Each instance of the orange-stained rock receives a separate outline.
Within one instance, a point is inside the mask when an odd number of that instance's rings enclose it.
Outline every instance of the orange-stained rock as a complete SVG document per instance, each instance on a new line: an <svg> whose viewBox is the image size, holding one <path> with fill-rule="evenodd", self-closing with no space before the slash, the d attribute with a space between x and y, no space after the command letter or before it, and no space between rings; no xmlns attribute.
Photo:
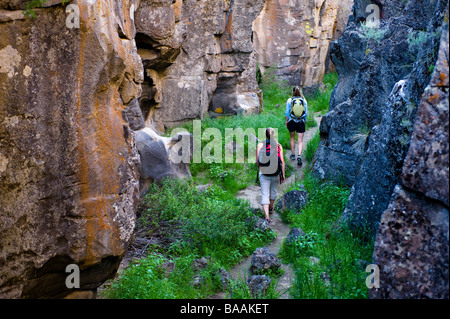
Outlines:
<svg viewBox="0 0 450 319"><path fill-rule="evenodd" d="M80 291L86 296L114 274L131 239L136 219L135 212L139 195L139 157L134 140L134 134L122 117L126 104L140 94L143 71L134 41L135 31L133 20L137 0L115 0L91 1L79 0L78 4L80 13L80 28L67 29L65 7L58 5L36 10L37 19L11 20L0 24L0 171L0 297L13 298L59 298L68 295L77 295L77 289L67 289L65 282L68 275L65 270L70 263L80 268Z"/></svg>

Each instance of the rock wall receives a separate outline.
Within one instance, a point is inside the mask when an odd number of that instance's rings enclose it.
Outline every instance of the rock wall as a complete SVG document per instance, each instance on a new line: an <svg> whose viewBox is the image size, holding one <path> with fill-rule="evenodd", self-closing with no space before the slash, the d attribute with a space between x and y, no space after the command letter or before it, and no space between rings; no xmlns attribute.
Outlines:
<svg viewBox="0 0 450 319"><path fill-rule="evenodd" d="M202 118L209 110L213 115L246 113L257 113L262 105L260 91L256 82L256 65L251 38L251 24L262 9L263 0L254 1L244 0L180 1L164 0L158 1L142 0L136 14L137 46L145 67L145 77L143 85L143 93L139 100L147 126L153 126L160 131L191 119Z"/></svg>
<svg viewBox="0 0 450 319"><path fill-rule="evenodd" d="M447 23L442 36L439 57L431 82L426 89L420 104L408 153L403 164L400 183L396 186L387 210L383 213L375 246L373 261L380 267L380 289L371 289L370 298L449 298L449 146L449 36Z"/></svg>
<svg viewBox="0 0 450 319"><path fill-rule="evenodd" d="M342 180L352 187L350 195L342 219L354 230L365 233L368 238L373 238L378 228L381 216L388 206L395 185L399 183L403 162L408 151L414 122L423 93L430 80L437 57L440 41L440 35L448 1L430 1L426 3L411 0L407 2L399 0L386 2L356 1L351 19L341 38L332 44L331 56L339 75L339 80L330 102L330 112L323 117L320 128L321 141L314 160L313 171L322 178L328 177L337 180ZM361 24L368 15L365 9L368 4L377 4L380 9L381 19L379 28L364 29Z"/></svg>
<svg viewBox="0 0 450 319"><path fill-rule="evenodd" d="M281 79L287 80L290 85L301 85L305 87L312 87L322 81L328 64L328 69L333 69L328 61L329 43L340 36L348 21L352 6L353 0L338 1L332 0L307 1L301 0L267 0L262 11L253 24L255 48L260 70L264 73L270 67L275 67L277 76Z"/></svg>
<svg viewBox="0 0 450 319"><path fill-rule="evenodd" d="M0 6L0 233L0 298L28 298L93 297L99 284L115 274L122 257L130 242L135 224L135 211L139 194L139 158L132 131L122 117L122 113L129 101L141 94L141 83L144 79L142 64L135 43L134 11L138 4L137 0L76 1L80 14L80 28L67 28L66 21L68 15L60 1L50 1L47 8L36 9L36 19L25 18L22 14L25 1L1 0ZM80 288L75 291L66 287L66 267L75 263L80 269Z"/></svg>

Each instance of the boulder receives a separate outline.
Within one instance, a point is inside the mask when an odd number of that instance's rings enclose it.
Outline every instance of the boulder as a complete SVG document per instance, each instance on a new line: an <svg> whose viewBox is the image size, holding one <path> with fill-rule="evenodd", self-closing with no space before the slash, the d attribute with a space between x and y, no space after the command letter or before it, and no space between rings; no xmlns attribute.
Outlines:
<svg viewBox="0 0 450 319"><path fill-rule="evenodd" d="M269 276L263 275L252 275L247 281L247 285L249 288L252 298L260 298L266 294L268 288L272 282L272 280Z"/></svg>
<svg viewBox="0 0 450 319"><path fill-rule="evenodd" d="M274 273L278 271L281 266L280 260L276 257L275 253L271 252L268 248L264 247L265 248L257 248L254 252L251 257L251 271L253 274Z"/></svg>
<svg viewBox="0 0 450 319"><path fill-rule="evenodd" d="M308 193L305 191L294 190L296 191L291 191L286 193L280 198L276 204L275 209L279 212L281 212L285 210L289 210L295 212L299 212L302 208L306 206L308 201Z"/></svg>
<svg viewBox="0 0 450 319"><path fill-rule="evenodd" d="M231 282L232 282L231 275L226 271L222 268L220 266L218 273L219 271L219 276L221 284L223 290L227 290Z"/></svg>
<svg viewBox="0 0 450 319"><path fill-rule="evenodd" d="M203 257L198 259L195 259L192 264L192 267L194 271L197 271L206 269L210 260L210 258L208 255L207 257Z"/></svg>
<svg viewBox="0 0 450 319"><path fill-rule="evenodd" d="M255 224L255 229L263 231L266 231L270 229L270 225L266 219L264 218L257 218Z"/></svg>
<svg viewBox="0 0 450 319"><path fill-rule="evenodd" d="M301 228L292 228L286 238L286 244L290 245L288 244L294 243L301 237L305 235L305 234Z"/></svg>
<svg viewBox="0 0 450 319"><path fill-rule="evenodd" d="M182 178L190 178L191 174L189 169L190 161L192 157L192 147L193 143L191 134L182 132L177 134L172 138L159 136L154 130L149 127L143 129L135 132L136 136L136 144L141 159L140 174L140 195L144 197L151 183L155 181L159 181L167 177Z"/></svg>

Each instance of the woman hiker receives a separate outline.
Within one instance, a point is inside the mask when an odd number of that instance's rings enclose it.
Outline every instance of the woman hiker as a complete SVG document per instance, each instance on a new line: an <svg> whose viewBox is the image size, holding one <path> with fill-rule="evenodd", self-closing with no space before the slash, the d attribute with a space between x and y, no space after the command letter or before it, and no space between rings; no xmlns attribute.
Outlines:
<svg viewBox="0 0 450 319"><path fill-rule="evenodd" d="M292 153L290 157L291 160L295 160L296 156L295 151L295 133L297 132L298 151L297 164L302 167L302 159L301 157L303 149L303 141L304 133L306 129L307 109L307 102L305 97L303 96L301 88L298 86L293 87L293 96L287 100L286 105L286 114L285 112L286 120L286 126L290 133L290 144Z"/></svg>
<svg viewBox="0 0 450 319"><path fill-rule="evenodd" d="M259 177L261 188L261 204L263 207L266 221L270 223L270 215L273 211L273 207L277 196L277 187L279 183L283 183L285 179L285 164L282 146L276 141L274 135L275 133L273 128L267 128L265 132L266 137L266 141L257 145L256 156L256 163L259 168Z"/></svg>

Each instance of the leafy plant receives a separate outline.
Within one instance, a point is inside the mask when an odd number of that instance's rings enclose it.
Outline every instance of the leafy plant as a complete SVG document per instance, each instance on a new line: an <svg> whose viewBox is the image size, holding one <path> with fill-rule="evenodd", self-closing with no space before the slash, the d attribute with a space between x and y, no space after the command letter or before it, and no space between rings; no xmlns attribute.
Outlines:
<svg viewBox="0 0 450 319"><path fill-rule="evenodd" d="M319 240L317 233L313 232L308 232L303 235L296 238L296 240L289 242L285 241L280 252L281 258L288 263L293 262L299 257L303 255L307 255L311 254L315 246Z"/></svg>
<svg viewBox="0 0 450 319"><path fill-rule="evenodd" d="M387 30L382 28L378 26L373 22L370 21L366 23L361 23L361 31L363 35L363 39L364 38L369 41L373 41L377 43L381 41L384 37L387 31Z"/></svg>
<svg viewBox="0 0 450 319"><path fill-rule="evenodd" d="M310 113L320 112L324 115L329 109L329 105L332 92L338 80L337 72L334 72L325 74L323 82L325 85L325 90L318 90L312 98L308 100L308 108Z"/></svg>

